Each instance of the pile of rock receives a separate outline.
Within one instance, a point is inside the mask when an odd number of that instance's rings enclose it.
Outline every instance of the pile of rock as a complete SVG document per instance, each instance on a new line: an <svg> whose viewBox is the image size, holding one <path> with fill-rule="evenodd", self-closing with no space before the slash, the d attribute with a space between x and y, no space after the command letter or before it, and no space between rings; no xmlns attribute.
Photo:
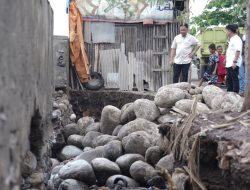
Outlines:
<svg viewBox="0 0 250 190"><path fill-rule="evenodd" d="M187 83L179 83L161 87L155 96L154 101L143 99L139 99L134 102L126 104L120 109L110 105L104 107L101 115L100 122L96 122L93 118L88 116L80 118L76 123L71 119L68 125L63 126L52 143L53 151L53 158L51 160L53 164L48 186L50 190L58 189L62 190L69 189L97 189L98 186L106 186L112 189L118 185L134 189L139 187L156 186L160 184L159 179L156 185L153 179L159 177L159 168L163 169L171 173L176 184L180 184L180 180L188 181L188 176L183 173L184 177L180 178L174 178L174 174L179 173L179 169L174 166L175 160L173 155L166 151L167 143L166 145L158 130L159 125L164 124L170 124L180 120L177 114L172 114L171 110L173 107L185 113L190 113L194 96L199 100L196 111L199 113L210 112L211 110L232 111L240 110L243 102L242 98L236 94L231 93L227 93L215 86L209 86L202 88L191 86ZM163 183L161 187L167 187L163 178Z"/></svg>

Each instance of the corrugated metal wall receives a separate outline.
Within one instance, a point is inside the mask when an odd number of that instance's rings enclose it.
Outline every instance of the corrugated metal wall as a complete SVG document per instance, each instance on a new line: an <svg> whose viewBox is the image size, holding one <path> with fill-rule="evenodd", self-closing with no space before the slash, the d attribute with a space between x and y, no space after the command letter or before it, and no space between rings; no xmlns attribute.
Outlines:
<svg viewBox="0 0 250 190"><path fill-rule="evenodd" d="M87 51L89 57L89 61L92 66L91 69L102 73L105 81L105 88L114 88L122 90L132 90L134 86L140 91L146 89L155 91L161 86L171 82L171 72L168 72L168 55L170 52L170 47L173 39L178 33L178 23L159 24L150 26L145 26L141 23L133 24L119 24L114 24L115 30L115 43L100 43L96 44L92 43L86 43ZM86 31L90 28L86 28L89 24L84 26ZM96 31L89 31L93 33Z"/></svg>

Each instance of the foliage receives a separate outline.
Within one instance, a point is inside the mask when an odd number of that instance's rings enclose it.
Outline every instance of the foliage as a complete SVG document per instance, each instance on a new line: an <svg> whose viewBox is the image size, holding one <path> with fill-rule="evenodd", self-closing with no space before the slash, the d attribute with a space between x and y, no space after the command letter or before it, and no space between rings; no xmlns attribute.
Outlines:
<svg viewBox="0 0 250 190"><path fill-rule="evenodd" d="M246 0L210 0L208 4L206 6L202 14L191 19L191 23L199 26L200 27L205 27L213 25L226 25L230 23L234 23L239 25L240 26L244 26L246 21Z"/></svg>

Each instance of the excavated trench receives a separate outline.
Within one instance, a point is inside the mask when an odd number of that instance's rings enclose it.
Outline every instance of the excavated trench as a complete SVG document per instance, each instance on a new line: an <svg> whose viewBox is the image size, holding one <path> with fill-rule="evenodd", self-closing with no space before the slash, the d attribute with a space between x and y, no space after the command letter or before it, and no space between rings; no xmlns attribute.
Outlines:
<svg viewBox="0 0 250 190"><path fill-rule="evenodd" d="M239 123L235 122L228 128L223 128L216 130L207 130L204 134L200 135L198 142L199 147L198 152L199 163L198 170L199 176L202 182L208 190L247 190L250 186L250 167L248 163L241 160L244 156L250 156L250 155L241 155L240 151L244 152L244 143L248 143L250 138L250 132ZM154 100L154 93L125 92L113 91L69 91L69 100L73 111L76 115L76 121L80 118L87 116L93 117L96 121L100 121L101 113L103 108L108 105L114 106L120 109L127 103L133 102L138 99L145 99ZM193 121L188 136L192 136L213 123L214 125L228 123L228 119L237 118L246 120L250 120L250 114L245 114L245 117L239 117L241 113L230 113L226 114L222 113L211 113L209 114L201 114L196 116ZM178 161L177 159L175 166L181 167L187 165L187 160ZM184 189L193 189L189 187Z"/></svg>

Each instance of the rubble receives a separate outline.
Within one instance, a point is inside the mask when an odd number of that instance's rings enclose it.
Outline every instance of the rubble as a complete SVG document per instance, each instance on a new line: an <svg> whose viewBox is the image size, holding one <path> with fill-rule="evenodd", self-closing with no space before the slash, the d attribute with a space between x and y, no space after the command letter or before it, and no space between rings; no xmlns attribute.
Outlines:
<svg viewBox="0 0 250 190"><path fill-rule="evenodd" d="M198 174L198 157L201 156L201 169L205 168L213 159L218 161L218 170L228 171L233 169L235 175L238 170L242 172L242 167L250 162L250 150L249 141L237 146L233 146L231 140L226 140L223 145L219 131L232 130L230 127L239 124L245 126L239 130L246 130L248 126L247 114L238 117L232 116L228 116L224 117L224 123L219 123L215 120L211 119L212 115L225 116L224 112L233 111L240 111L242 99L237 95L233 93L226 93L214 86L208 86L204 88L195 87L187 83L180 83L173 85L165 86L160 89L155 96L154 101L141 98L133 102L126 104L120 109L114 106L108 105L103 108L99 123L95 116L75 117L79 120L74 119L70 119L70 115L75 114L70 111L64 110L61 116L54 119L55 121L63 117L66 112L69 118L62 122L63 126L60 127L65 144L61 144L56 148L53 159L57 159L62 161L59 166L54 166L49 182L49 189L54 190L60 188L68 188L68 184L72 184L81 187L95 185L100 186L105 185L109 188L115 187L115 181L117 180L124 184L128 181L128 187L146 187L149 181L156 181L161 178L169 189L175 188L184 190L186 186L199 187L204 189L205 186L209 186L201 171L201 179ZM208 139L217 145L215 148L215 153L206 156L206 151L202 145ZM57 153L64 152L66 148L72 151L77 148L79 151L76 155L72 155L63 158ZM214 190L220 189L223 184L219 186L214 185ZM69 110L71 105L64 101L64 106L65 104ZM230 110L225 108L230 106ZM216 109L216 114L212 111ZM210 133L214 135L212 139ZM234 180L239 180L235 176ZM238 121L239 117L243 120ZM57 101L58 106L61 103ZM247 185L250 181L245 182ZM55 105L54 109L58 109ZM225 186L225 190L229 186ZM87 180L87 175L90 180ZM199 142L201 147L198 146Z"/></svg>

